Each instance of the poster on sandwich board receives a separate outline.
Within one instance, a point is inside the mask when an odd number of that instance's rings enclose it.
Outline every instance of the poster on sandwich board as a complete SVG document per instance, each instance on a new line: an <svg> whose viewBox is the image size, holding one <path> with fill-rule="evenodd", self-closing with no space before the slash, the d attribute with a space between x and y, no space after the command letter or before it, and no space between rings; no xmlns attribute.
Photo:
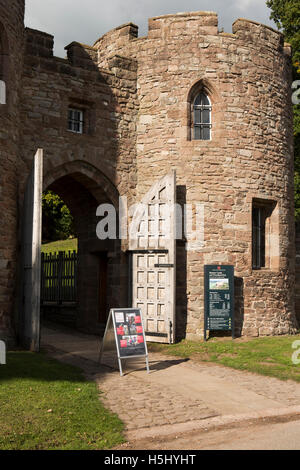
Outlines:
<svg viewBox="0 0 300 470"><path fill-rule="evenodd" d="M121 377L123 375L121 359L126 359L140 357L145 357L147 370L149 373L149 367L147 346L145 337L141 310L136 308L117 308L110 310L104 335L100 351L99 360L100 364L105 351L106 352L116 350L117 354L120 372Z"/></svg>

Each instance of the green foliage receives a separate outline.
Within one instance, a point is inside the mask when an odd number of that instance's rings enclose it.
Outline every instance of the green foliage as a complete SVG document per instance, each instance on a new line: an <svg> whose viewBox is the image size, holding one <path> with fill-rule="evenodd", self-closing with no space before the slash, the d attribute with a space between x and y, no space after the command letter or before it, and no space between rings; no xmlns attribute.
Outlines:
<svg viewBox="0 0 300 470"><path fill-rule="evenodd" d="M78 239L76 238L69 238L71 239L57 241L43 244L40 250L44 253L55 253L64 252L68 253L69 251L73 252L74 251L78 252Z"/></svg>
<svg viewBox="0 0 300 470"><path fill-rule="evenodd" d="M300 80L300 0L268 0L267 5L271 10L270 18L273 19L278 28L283 32L286 41L290 43L292 47L293 53L292 59L293 63L293 80ZM294 141L295 149L294 153L295 167L295 176L294 180L295 186L295 215L296 221L300 221L300 104L294 106Z"/></svg>
<svg viewBox="0 0 300 470"><path fill-rule="evenodd" d="M300 365L292 363L292 355L295 350L292 346L294 342L300 339L300 335L288 336L268 337L246 340L235 339L211 338L206 342L195 342L184 340L177 344L167 345L156 343L150 343L147 349L151 352L158 351L162 353L173 355L186 358L190 358L197 362L212 362L236 369L241 370L245 370L259 374L278 378L282 380L292 380L300 383Z"/></svg>
<svg viewBox="0 0 300 470"><path fill-rule="evenodd" d="M56 194L51 191L47 191L43 193L42 201L43 215L43 222L42 237L43 243L47 242L60 240L64 240L73 235L73 219L71 214L68 208L65 204L63 200Z"/></svg>
<svg viewBox="0 0 300 470"><path fill-rule="evenodd" d="M267 6L272 9L270 17L275 23L279 29L283 32L285 36L285 40L290 43L293 49L293 63L299 67L300 59L300 0L267 0Z"/></svg>

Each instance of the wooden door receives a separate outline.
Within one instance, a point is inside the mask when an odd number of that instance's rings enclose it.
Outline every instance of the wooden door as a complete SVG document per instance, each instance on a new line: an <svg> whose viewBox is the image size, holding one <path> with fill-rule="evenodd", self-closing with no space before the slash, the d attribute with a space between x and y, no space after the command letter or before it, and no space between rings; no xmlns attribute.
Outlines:
<svg viewBox="0 0 300 470"><path fill-rule="evenodd" d="M147 340L158 342L173 343L175 339L175 280L176 266L175 213L176 175L174 170L152 186L137 209L133 217L130 230L130 239L132 282L132 307L141 308L143 315L145 332Z"/></svg>

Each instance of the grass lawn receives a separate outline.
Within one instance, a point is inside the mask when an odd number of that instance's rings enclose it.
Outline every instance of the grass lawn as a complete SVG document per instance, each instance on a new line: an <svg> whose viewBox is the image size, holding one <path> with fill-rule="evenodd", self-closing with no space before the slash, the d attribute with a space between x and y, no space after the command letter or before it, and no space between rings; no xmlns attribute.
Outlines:
<svg viewBox="0 0 300 470"><path fill-rule="evenodd" d="M237 369L249 371L285 380L289 379L300 382L300 364L293 364L292 359L292 354L300 350L300 342L296 349L291 348L294 341L300 341L300 334L289 336L264 337L253 339L238 339L232 340L228 338L211 338L206 343L203 341L195 342L184 340L179 343L172 345L167 345L156 343L149 343L148 347L149 351L157 351L185 358L190 358L196 361L202 362L212 362ZM296 358L300 359L300 352Z"/></svg>
<svg viewBox="0 0 300 470"><path fill-rule="evenodd" d="M53 242L45 244L42 245L42 247L41 251L44 253L50 253L62 251L66 252L71 251L77 251L77 239L73 238L75 239L70 239Z"/></svg>
<svg viewBox="0 0 300 470"><path fill-rule="evenodd" d="M0 450L85 450L108 449L125 441L122 436L123 425L117 416L106 410L101 404L96 384L85 380L80 370L74 367L60 363L41 354L22 352L7 352L7 365L0 365Z"/></svg>

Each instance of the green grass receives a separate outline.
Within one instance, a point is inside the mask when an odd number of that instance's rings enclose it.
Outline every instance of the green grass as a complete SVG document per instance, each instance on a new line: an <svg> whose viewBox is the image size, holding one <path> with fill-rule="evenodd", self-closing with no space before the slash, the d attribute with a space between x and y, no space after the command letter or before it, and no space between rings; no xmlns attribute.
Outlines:
<svg viewBox="0 0 300 470"><path fill-rule="evenodd" d="M211 338L206 343L203 341L195 342L184 340L179 343L172 345L168 345L151 343L148 345L149 351L157 351L185 358L190 358L196 361L203 362L211 362L238 369L278 378L282 380L292 380L300 382L300 364L293 364L292 359L292 355L299 347L295 349L292 348L293 341L300 340L300 335L286 336L268 337L253 339L232 339ZM300 359L300 352L297 358Z"/></svg>
<svg viewBox="0 0 300 470"><path fill-rule="evenodd" d="M7 365L0 366L0 450L85 450L108 449L125 441L122 436L123 425L117 416L106 410L100 402L96 384L85 380L80 370L71 366L63 364L49 358L42 353L38 354L23 352L8 352L7 357Z"/></svg>
<svg viewBox="0 0 300 470"><path fill-rule="evenodd" d="M75 239L70 239L53 242L45 244L42 245L42 247L41 251L44 253L50 253L62 251L66 252L71 251L77 251L77 239L73 238Z"/></svg>

